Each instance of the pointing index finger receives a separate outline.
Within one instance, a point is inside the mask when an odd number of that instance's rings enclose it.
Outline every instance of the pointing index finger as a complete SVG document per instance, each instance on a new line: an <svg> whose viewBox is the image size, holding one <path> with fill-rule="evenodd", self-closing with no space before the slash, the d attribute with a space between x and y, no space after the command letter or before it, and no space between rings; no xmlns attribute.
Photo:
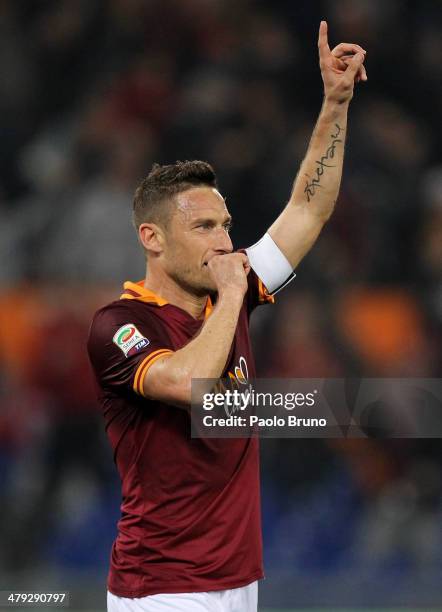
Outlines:
<svg viewBox="0 0 442 612"><path fill-rule="evenodd" d="M328 43L328 36L327 34L328 30L328 26L326 21L321 21L320 23L318 39L318 45L320 57L326 53L330 53L330 49Z"/></svg>

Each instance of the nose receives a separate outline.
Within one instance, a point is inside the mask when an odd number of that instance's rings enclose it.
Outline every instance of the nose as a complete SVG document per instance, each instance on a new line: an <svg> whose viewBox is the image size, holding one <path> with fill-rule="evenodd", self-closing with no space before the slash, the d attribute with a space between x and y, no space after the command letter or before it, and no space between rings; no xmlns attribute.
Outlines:
<svg viewBox="0 0 442 612"><path fill-rule="evenodd" d="M214 250L219 254L231 253L233 250L233 245L229 235L224 228L220 228L216 233L216 239L214 247Z"/></svg>

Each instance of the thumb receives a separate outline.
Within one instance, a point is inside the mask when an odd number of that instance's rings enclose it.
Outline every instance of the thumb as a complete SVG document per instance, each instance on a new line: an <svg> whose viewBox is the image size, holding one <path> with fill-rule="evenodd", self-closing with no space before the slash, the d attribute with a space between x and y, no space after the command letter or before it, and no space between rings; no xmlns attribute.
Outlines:
<svg viewBox="0 0 442 612"><path fill-rule="evenodd" d="M239 255L241 260L244 264L248 262L248 257L246 253L240 252L236 252L238 253L233 253Z"/></svg>
<svg viewBox="0 0 442 612"><path fill-rule="evenodd" d="M353 80L354 78L358 72L364 60L364 54L360 52L357 52L352 58L349 62L346 70L346 74L348 74Z"/></svg>

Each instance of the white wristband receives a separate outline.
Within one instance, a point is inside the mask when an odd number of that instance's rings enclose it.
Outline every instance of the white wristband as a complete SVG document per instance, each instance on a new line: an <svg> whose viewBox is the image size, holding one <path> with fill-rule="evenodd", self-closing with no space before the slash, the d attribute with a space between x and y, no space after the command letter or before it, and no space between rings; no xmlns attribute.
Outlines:
<svg viewBox="0 0 442 612"><path fill-rule="evenodd" d="M275 294L284 287L296 276L290 263L268 233L266 233L257 243L245 249L252 268L264 284L270 294Z"/></svg>

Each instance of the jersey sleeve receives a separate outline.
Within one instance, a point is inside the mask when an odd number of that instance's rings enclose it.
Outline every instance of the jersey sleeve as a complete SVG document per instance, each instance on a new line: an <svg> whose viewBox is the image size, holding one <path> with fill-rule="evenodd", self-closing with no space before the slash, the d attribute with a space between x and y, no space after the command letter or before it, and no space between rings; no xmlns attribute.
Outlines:
<svg viewBox="0 0 442 612"><path fill-rule="evenodd" d="M268 290L252 267L247 278L248 284L248 288L246 296L246 300L248 312L250 313L259 305L270 303L274 303L275 300L273 295ZM246 254L246 249L240 249L237 251Z"/></svg>
<svg viewBox="0 0 442 612"><path fill-rule="evenodd" d="M248 311L251 312L258 306L268 303L274 303L275 299L273 295L269 293L264 284L252 268L248 276L248 282L247 301Z"/></svg>
<svg viewBox="0 0 442 612"><path fill-rule="evenodd" d="M97 312L91 325L88 342L88 353L94 373L100 388L115 390L143 395L143 380L145 374L155 361L164 356L173 353L173 349L166 331L155 316L147 312L140 319L126 304L122 303L106 307Z"/></svg>

